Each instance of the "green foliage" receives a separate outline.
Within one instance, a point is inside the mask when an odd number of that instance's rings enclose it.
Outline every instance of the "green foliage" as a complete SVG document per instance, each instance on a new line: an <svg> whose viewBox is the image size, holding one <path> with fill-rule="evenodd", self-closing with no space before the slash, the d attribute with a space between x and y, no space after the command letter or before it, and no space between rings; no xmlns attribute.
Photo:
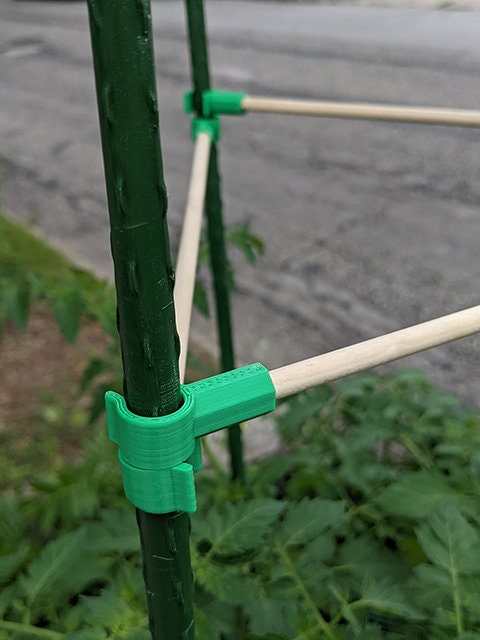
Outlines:
<svg viewBox="0 0 480 640"><path fill-rule="evenodd" d="M85 369L79 389L79 396L88 394L90 399L89 412L89 422L94 423L104 411L104 393L109 389L120 391L122 387L122 373L118 335L115 317L115 291L110 283L100 280L84 270L76 268L58 252L24 227L11 221L0 215L0 329L6 320L13 322L20 330L24 330L28 322L32 301L47 300L50 304L60 330L67 341L74 342L85 318L96 321L111 340L103 357L92 355ZM263 252L263 242L250 232L248 224L242 223L226 230L227 241L241 252L247 261L253 264ZM200 248L200 269L195 286L194 303L201 313L209 315L209 301L202 274L202 266L209 262L208 242L203 237ZM234 288L233 269L229 267L230 286Z"/></svg>
<svg viewBox="0 0 480 640"><path fill-rule="evenodd" d="M98 321L106 332L115 339L116 335L114 316L114 290L108 283L98 280L86 271L73 267L63 256L23 227L0 216L0 324L9 319L21 329L24 329L27 323L32 300L49 299L61 332L68 341L73 342L78 334L82 318L86 316Z"/></svg>
<svg viewBox="0 0 480 640"><path fill-rule="evenodd" d="M227 510L217 503L230 498L205 477L199 484L199 494L209 491L209 500L201 500L201 511L193 517L194 568L203 597L210 595L225 605L209 612L217 625L204 636L232 640L239 638L390 638L474 638L480 623L479 469L478 464L480 427L479 413L463 409L455 398L431 386L420 373L408 371L390 377L361 376L299 395L278 408L277 428L290 449L288 454L277 456L250 471L250 489ZM240 520L242 509L263 496L285 506L272 523L265 523L262 539L260 527L255 531L256 545L250 549L216 552L217 521L230 522L235 509ZM221 620L217 612L232 606L241 607L240 618ZM239 620L243 620L244 635L239 635Z"/></svg>
<svg viewBox="0 0 480 640"><path fill-rule="evenodd" d="M280 405L275 417L284 452L249 468L247 486L229 483L217 465L197 476L199 510L192 518L192 562L194 575L197 640L400 640L480 640L480 414L462 407L456 398L433 387L418 372L406 371L386 377L363 375L301 394ZM125 502L114 448L93 424L103 410L103 388L119 388L120 372L111 287L69 264L0 218L0 321L9 318L22 328L27 322L31 300L48 298L64 335L73 341L85 316L95 319L112 338L111 351L89 359L77 395L90 397L91 435L80 461L56 464L39 474L36 459L25 477L0 495L0 637L9 640L48 638L55 640L148 640L138 537L133 509ZM249 261L261 252L261 247L244 226L232 231L230 240L241 247ZM23 265L9 243L18 231L18 244L30 255ZM65 432L74 424L75 412L59 412ZM5 477L14 463L5 458ZM58 429L58 417L50 416L53 429Z"/></svg>
<svg viewBox="0 0 480 640"><path fill-rule="evenodd" d="M192 563L195 579L197 640L290 640L320 638L335 640L390 640L407 638L415 640L476 640L480 623L480 556L479 457L480 415L461 407L454 398L429 385L421 375L410 371L386 377L361 376L299 395L281 405L276 416L278 429L290 450L250 468L247 487L229 483L214 470L204 471L197 479L199 510L192 518ZM39 637L70 640L148 639L138 537L133 510L124 502L114 449L99 432L79 465L64 465L49 474L33 475L20 494L1 497L0 546L0 637L13 640Z"/></svg>
<svg viewBox="0 0 480 640"><path fill-rule="evenodd" d="M251 233L248 222L244 222L227 227L225 235L227 243L239 251L243 257L249 264L254 265L264 252L264 245L260 238ZM203 315L208 316L210 312L210 308L206 285L207 277L206 272L206 268L210 263L210 250L207 238L207 234L203 232L199 248L197 277L195 285L194 298L194 303L196 307ZM235 283L234 272L231 262L227 255L227 265L226 274L230 290L234 291L236 287Z"/></svg>

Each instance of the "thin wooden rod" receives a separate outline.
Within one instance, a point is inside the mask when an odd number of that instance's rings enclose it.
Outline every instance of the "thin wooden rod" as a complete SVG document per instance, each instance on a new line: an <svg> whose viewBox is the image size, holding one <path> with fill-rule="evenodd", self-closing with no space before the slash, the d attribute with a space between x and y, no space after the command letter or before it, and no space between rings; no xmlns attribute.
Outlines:
<svg viewBox="0 0 480 640"><path fill-rule="evenodd" d="M379 104L332 102L328 101L307 101L288 99L278 99L246 96L241 103L243 110L253 112L276 113L341 118L393 121L399 122L457 126L462 127L480 127L480 111L472 110L395 106Z"/></svg>
<svg viewBox="0 0 480 640"><path fill-rule="evenodd" d="M271 371L270 376L276 390L277 399L282 398L324 383L414 354L472 334L480 331L480 305L391 333L331 352L286 366Z"/></svg>
<svg viewBox="0 0 480 640"><path fill-rule="evenodd" d="M184 382L188 346L195 280L201 232L202 219L204 208L207 178L212 138L206 133L200 132L197 137L194 151L191 175L184 220L177 259L174 297L177 327L181 348L179 360L179 366L180 382Z"/></svg>

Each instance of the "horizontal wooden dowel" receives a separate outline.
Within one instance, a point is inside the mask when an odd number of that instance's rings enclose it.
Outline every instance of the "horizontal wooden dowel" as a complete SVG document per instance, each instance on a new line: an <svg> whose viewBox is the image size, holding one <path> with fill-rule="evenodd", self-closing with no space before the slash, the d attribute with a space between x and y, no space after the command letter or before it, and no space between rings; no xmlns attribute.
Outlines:
<svg viewBox="0 0 480 640"><path fill-rule="evenodd" d="M190 182L184 219L177 258L174 297L177 327L181 348L179 363L180 381L184 382L194 289L202 222L211 145L211 138L207 133L201 132L196 139Z"/></svg>
<svg viewBox="0 0 480 640"><path fill-rule="evenodd" d="M242 100L241 105L244 111L327 117L356 119L377 120L467 127L480 127L480 111L472 110L395 106L378 104L333 102L329 101L307 101L288 99L278 99L247 96Z"/></svg>
<svg viewBox="0 0 480 640"><path fill-rule="evenodd" d="M270 371L270 376L276 391L276 397L279 399L318 385L417 353L472 334L480 331L480 305L350 346L286 366Z"/></svg>

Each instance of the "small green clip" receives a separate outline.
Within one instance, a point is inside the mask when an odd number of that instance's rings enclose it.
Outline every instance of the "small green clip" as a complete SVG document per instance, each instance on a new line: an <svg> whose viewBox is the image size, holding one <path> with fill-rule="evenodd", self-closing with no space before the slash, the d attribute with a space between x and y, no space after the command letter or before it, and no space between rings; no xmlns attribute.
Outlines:
<svg viewBox="0 0 480 640"><path fill-rule="evenodd" d="M202 113L203 117L208 118L221 115L241 115L245 113L242 103L247 94L239 92L233 92L209 90L202 93ZM194 97L193 91L184 93L184 109L185 113L193 113L194 109L193 97Z"/></svg>
<svg viewBox="0 0 480 640"><path fill-rule="evenodd" d="M202 118L193 118L192 123L192 139L195 141L199 133L207 133L210 137L213 142L217 142L220 138L221 133L220 126L220 121L218 117Z"/></svg>
<svg viewBox="0 0 480 640"><path fill-rule="evenodd" d="M109 390L106 395L107 420L110 439L119 445L119 458L126 497L137 507L151 513L168 513L174 511L194 512L196 508L194 472L201 469L200 437L229 426L267 413L275 409L275 389L267 369L258 363L182 386L184 402L179 410L166 416L149 418L133 414L127 407L123 397Z"/></svg>

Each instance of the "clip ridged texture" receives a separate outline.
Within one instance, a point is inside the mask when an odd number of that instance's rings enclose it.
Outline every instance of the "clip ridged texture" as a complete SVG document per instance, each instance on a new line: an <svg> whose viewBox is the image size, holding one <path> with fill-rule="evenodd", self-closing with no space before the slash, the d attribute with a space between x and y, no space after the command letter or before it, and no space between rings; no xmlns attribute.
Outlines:
<svg viewBox="0 0 480 640"><path fill-rule="evenodd" d="M179 410L166 416L150 418L136 415L129 411L122 396L110 391L106 395L106 403L109 438L119 446L119 457L126 496L138 508L151 513L167 513L178 510L190 513L196 511L196 500L193 474L201 468L201 454L199 438L239 422L251 419L272 411L275 407L275 390L267 369L258 363L182 386L184 402Z"/></svg>

